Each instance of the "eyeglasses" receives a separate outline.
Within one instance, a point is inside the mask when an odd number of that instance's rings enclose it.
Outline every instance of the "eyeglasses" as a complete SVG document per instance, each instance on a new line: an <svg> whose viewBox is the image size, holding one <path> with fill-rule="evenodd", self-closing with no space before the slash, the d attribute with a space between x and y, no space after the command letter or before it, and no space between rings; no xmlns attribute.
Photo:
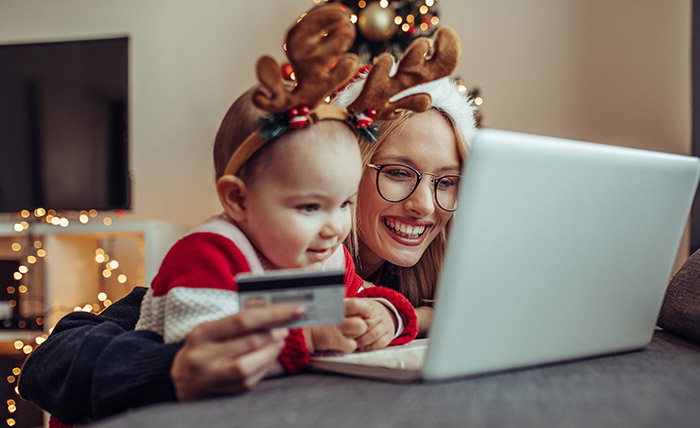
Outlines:
<svg viewBox="0 0 700 428"><path fill-rule="evenodd" d="M428 175L433 176L434 192L436 202L439 207L446 211L451 212L457 210L457 198L459 183L462 175L448 175L438 176L433 173L420 173L412 167L402 164L367 164L367 166L377 170L377 179L376 183L378 192L383 199L390 202L400 202L410 197L418 186L423 176Z"/></svg>

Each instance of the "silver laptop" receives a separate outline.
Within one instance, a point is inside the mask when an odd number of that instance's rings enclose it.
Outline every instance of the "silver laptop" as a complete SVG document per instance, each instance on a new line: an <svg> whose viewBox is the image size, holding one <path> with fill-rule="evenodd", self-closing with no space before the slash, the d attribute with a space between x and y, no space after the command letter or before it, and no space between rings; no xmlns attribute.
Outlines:
<svg viewBox="0 0 700 428"><path fill-rule="evenodd" d="M437 295L430 339L384 350L340 356L313 356L311 368L392 380L437 380L507 370L640 349L649 344L700 176L700 162L697 158L495 130L482 130L476 139L460 185L459 209L454 218Z"/></svg>

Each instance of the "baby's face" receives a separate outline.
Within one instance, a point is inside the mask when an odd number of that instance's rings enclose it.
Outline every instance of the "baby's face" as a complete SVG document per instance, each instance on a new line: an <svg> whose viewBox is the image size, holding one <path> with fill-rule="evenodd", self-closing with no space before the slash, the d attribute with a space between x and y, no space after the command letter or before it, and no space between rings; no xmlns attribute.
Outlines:
<svg viewBox="0 0 700 428"><path fill-rule="evenodd" d="M298 130L283 136L276 142L277 146L263 162L263 166L252 182L247 184L250 190L246 203L248 214L246 222L246 232L253 245L277 268L319 267L342 243L349 233L352 220L351 215L361 175L361 160L358 145L352 132L342 123L334 121L324 121L306 129Z"/></svg>

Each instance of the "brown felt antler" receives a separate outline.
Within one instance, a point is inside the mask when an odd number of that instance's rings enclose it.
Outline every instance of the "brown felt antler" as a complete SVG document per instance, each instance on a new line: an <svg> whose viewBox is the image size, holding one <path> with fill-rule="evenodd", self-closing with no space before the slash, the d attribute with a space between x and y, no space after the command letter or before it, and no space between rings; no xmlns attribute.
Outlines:
<svg viewBox="0 0 700 428"><path fill-rule="evenodd" d="M255 92L253 101L260 109L274 113L284 113L295 107L304 106L313 109L339 86L353 76L358 66L357 56L346 52L353 42L356 30L350 20L348 9L335 5L325 5L313 9L288 31L286 42L286 52L296 76L296 86L292 87L282 80L278 64L270 56L263 56L257 61L256 72L262 89Z"/></svg>
<svg viewBox="0 0 700 428"><path fill-rule="evenodd" d="M393 76L389 76L394 61L389 53L383 53L376 59L372 68L368 75L362 91L358 97L348 108L355 112L364 112L373 107L376 111L376 118L380 120L392 120L397 118L400 113L396 110L404 109L420 112L427 110L431 104L430 95L423 93L415 94L390 102L391 98L402 91L419 84L429 82L452 74L460 60L461 52L459 38L451 29L444 27L436 31L431 58L425 59L430 47L430 40L422 37L415 40L405 52L398 65L397 73Z"/></svg>

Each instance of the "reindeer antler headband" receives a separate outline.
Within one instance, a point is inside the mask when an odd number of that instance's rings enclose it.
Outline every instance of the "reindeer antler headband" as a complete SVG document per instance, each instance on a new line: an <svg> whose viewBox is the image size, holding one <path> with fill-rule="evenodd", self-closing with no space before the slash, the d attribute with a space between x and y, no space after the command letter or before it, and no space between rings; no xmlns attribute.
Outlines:
<svg viewBox="0 0 700 428"><path fill-rule="evenodd" d="M355 28L347 8L334 4L327 4L313 9L288 31L286 41L286 53L296 77L296 86L291 86L282 79L279 66L273 58L265 55L258 60L256 70L261 89L254 93L253 102L259 108L270 113L256 121L257 130L245 139L232 155L226 167L225 174L236 174L249 158L266 143L292 129L305 127L321 120L338 120L344 122L361 135L374 140L378 132L373 123L374 119L391 120L399 116L398 110L405 109L420 112L427 110L431 104L430 95L423 93L414 94L392 101L393 96L411 87L451 75L460 59L459 39L453 31L443 26L436 34L431 57L426 58L432 42L425 38L416 39L405 52L396 73L390 76L393 59L389 53L380 54L368 75L362 91L358 97L346 110L326 103L325 99L344 83L353 77L358 67L358 56L347 52L355 37Z"/></svg>

